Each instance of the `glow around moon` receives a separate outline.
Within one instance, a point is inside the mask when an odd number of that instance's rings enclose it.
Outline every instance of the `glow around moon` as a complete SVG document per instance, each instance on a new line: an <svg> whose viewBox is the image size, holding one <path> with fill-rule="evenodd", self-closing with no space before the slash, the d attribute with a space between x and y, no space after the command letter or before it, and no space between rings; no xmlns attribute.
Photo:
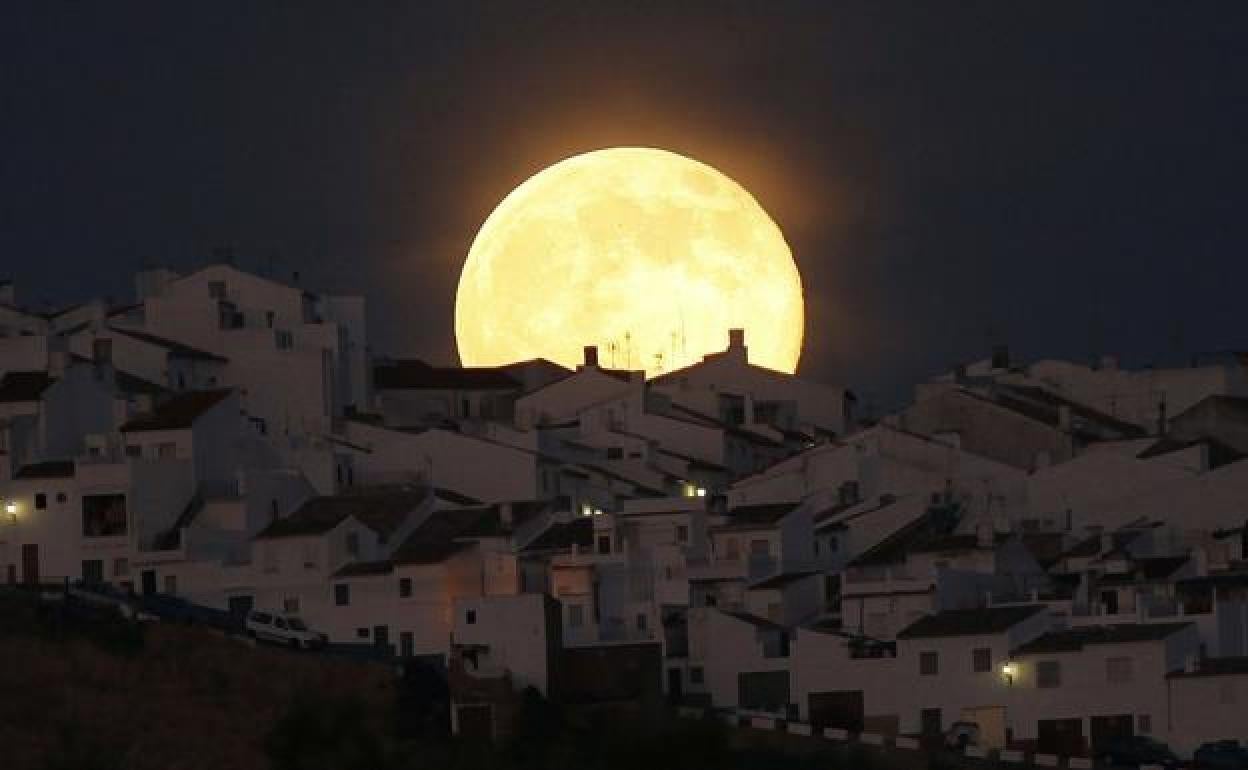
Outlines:
<svg viewBox="0 0 1248 770"><path fill-rule="evenodd" d="M646 370L648 377L698 362L703 355L725 349L730 328L745 328L751 363L786 372L795 372L802 344L804 309L800 276L782 233L756 200L735 181L710 166L667 151L644 148L611 148L578 155L546 168L514 189L488 217L474 240L461 275L457 294L455 328L461 362L466 366L496 365L541 357L571 368L582 361L584 345L597 345L602 366Z"/></svg>

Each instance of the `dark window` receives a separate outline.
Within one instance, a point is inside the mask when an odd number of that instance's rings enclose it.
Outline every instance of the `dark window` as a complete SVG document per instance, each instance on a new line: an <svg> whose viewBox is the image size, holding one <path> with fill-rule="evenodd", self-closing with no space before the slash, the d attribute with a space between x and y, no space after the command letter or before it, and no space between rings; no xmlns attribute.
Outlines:
<svg viewBox="0 0 1248 770"><path fill-rule="evenodd" d="M126 498L124 494L102 494L82 496L82 511L83 535L89 537L121 536L127 534L127 519Z"/></svg>
<svg viewBox="0 0 1248 770"><path fill-rule="evenodd" d="M573 628L581 628L584 624L584 608L580 605L569 605L569 626Z"/></svg>
<svg viewBox="0 0 1248 770"><path fill-rule="evenodd" d="M704 680L704 673L702 667L695 666L689 669L689 679L692 684L702 684Z"/></svg>
<svg viewBox="0 0 1248 770"><path fill-rule="evenodd" d="M476 623L476 611L471 609L466 611L465 616L465 623L471 625Z"/></svg>
<svg viewBox="0 0 1248 770"><path fill-rule="evenodd" d="M921 730L923 735L939 735L942 731L942 719L941 710L937 708L921 709L920 716Z"/></svg>
<svg viewBox="0 0 1248 770"><path fill-rule="evenodd" d="M346 549L349 554L353 556L358 556L359 550L359 537L358 533L352 532L347 534L346 539Z"/></svg>
<svg viewBox="0 0 1248 770"><path fill-rule="evenodd" d="M467 399L462 399L462 411L461 413L463 417L467 417L471 416L470 401Z"/></svg>
<svg viewBox="0 0 1248 770"><path fill-rule="evenodd" d="M337 584L334 586L335 602L336 606L349 606L349 585L345 584Z"/></svg>
<svg viewBox="0 0 1248 770"><path fill-rule="evenodd" d="M611 544L610 537L606 535L602 535L597 538L598 554L611 554Z"/></svg>
<svg viewBox="0 0 1248 770"><path fill-rule="evenodd" d="M636 619L637 629L640 631L646 631L648 624L648 616L644 613L637 613Z"/></svg>
<svg viewBox="0 0 1248 770"><path fill-rule="evenodd" d="M82 581L89 584L99 583L103 582L103 564L102 560L84 560L82 563Z"/></svg>
<svg viewBox="0 0 1248 770"><path fill-rule="evenodd" d="M366 627L358 627L356 633L358 638L368 638L370 635L370 629Z"/></svg>
<svg viewBox="0 0 1248 770"><path fill-rule="evenodd" d="M223 299L226 295L226 286L224 281L210 281L208 284L208 289L210 298L217 299Z"/></svg>
<svg viewBox="0 0 1248 770"><path fill-rule="evenodd" d="M611 447L607 449L606 455L608 459L623 459L623 452L622 448L616 447Z"/></svg>
<svg viewBox="0 0 1248 770"><path fill-rule="evenodd" d="M56 496L56 502L61 505L67 501L67 495L63 492L59 492Z"/></svg>
<svg viewBox="0 0 1248 770"><path fill-rule="evenodd" d="M412 582L411 578L405 578L407 577L399 579L399 593L400 597L410 597L412 594Z"/></svg>
<svg viewBox="0 0 1248 770"><path fill-rule="evenodd" d="M1060 687L1061 682L1060 669L1060 663L1057 661L1041 661L1036 664L1036 684L1038 688L1055 688Z"/></svg>
<svg viewBox="0 0 1248 770"><path fill-rule="evenodd" d="M979 673L992 671L992 656L990 648L974 648L972 652L973 671Z"/></svg>
<svg viewBox="0 0 1248 770"><path fill-rule="evenodd" d="M34 500L34 505L35 509L40 510L46 509L47 505L47 496L43 493L36 493Z"/></svg>
<svg viewBox="0 0 1248 770"><path fill-rule="evenodd" d="M920 675L929 676L937 675L939 668L939 660L938 653L934 651L925 651L919 653L919 671Z"/></svg>
<svg viewBox="0 0 1248 770"><path fill-rule="evenodd" d="M687 525L678 525L676 528L676 538L678 542L684 543L688 541L689 537L689 529Z"/></svg>
<svg viewBox="0 0 1248 770"><path fill-rule="evenodd" d="M405 631L400 633L400 655L404 657L410 657L414 655L414 637L412 632Z"/></svg>
<svg viewBox="0 0 1248 770"><path fill-rule="evenodd" d="M125 453L127 457L141 457L141 445L127 445L125 448Z"/></svg>

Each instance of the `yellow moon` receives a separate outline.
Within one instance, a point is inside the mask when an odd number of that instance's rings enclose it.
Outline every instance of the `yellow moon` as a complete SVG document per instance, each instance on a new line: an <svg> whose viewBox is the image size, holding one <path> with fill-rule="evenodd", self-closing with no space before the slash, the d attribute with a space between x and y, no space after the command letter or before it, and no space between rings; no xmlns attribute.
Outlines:
<svg viewBox="0 0 1248 770"><path fill-rule="evenodd" d="M455 333L463 366L489 366L542 357L571 368L582 362L584 346L597 345L602 367L644 369L649 377L697 362L706 354L725 349L730 328L744 328L751 362L774 370L795 372L802 346L804 307L800 275L781 231L755 199L732 178L705 164L665 150L621 147L593 151L560 161L529 178L504 198L479 229L463 268L457 290Z"/></svg>

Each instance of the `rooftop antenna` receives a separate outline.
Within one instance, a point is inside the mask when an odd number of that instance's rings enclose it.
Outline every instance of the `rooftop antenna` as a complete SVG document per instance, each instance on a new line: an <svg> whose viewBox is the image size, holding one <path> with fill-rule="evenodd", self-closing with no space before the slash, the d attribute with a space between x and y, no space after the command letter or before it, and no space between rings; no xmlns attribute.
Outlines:
<svg viewBox="0 0 1248 770"><path fill-rule="evenodd" d="M616 368L616 360L615 356L619 346L617 342L613 341L609 341L608 346L612 369Z"/></svg>
<svg viewBox="0 0 1248 770"><path fill-rule="evenodd" d="M631 370L631 332L626 331L624 336L625 344L626 368Z"/></svg>

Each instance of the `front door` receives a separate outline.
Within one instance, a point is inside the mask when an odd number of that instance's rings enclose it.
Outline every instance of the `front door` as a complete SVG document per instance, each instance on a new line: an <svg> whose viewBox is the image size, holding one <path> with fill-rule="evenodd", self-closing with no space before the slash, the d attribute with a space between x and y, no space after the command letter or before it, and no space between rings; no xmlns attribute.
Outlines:
<svg viewBox="0 0 1248 770"><path fill-rule="evenodd" d="M679 704L683 699L683 677L681 668L668 668L668 701L672 704Z"/></svg>
<svg viewBox="0 0 1248 770"><path fill-rule="evenodd" d="M984 707L980 708L963 709L962 714L962 720L976 724L979 728L979 746L986 748L1001 749L1006 748L1007 739L1004 707Z"/></svg>
<svg viewBox="0 0 1248 770"><path fill-rule="evenodd" d="M1039 720L1037 727L1037 747L1040 753L1045 753L1070 756L1079 756L1084 754L1084 744L1082 730L1082 718Z"/></svg>
<svg viewBox="0 0 1248 770"><path fill-rule="evenodd" d="M152 570L143 570L141 574L141 583L142 593L146 595L156 594L157 590L156 572Z"/></svg>
<svg viewBox="0 0 1248 770"><path fill-rule="evenodd" d="M864 695L862 690L855 691L823 692L809 693L808 698L809 719L812 725L819 728L829 727L843 729L853 733L861 733L864 728Z"/></svg>
<svg viewBox="0 0 1248 770"><path fill-rule="evenodd" d="M1090 719L1090 737L1094 751L1108 741L1117 738L1131 737L1134 733L1134 721L1131 713L1121 715L1095 716Z"/></svg>
<svg viewBox="0 0 1248 770"><path fill-rule="evenodd" d="M22 548L23 582L27 584L36 584L40 581L39 562L39 548L37 544L24 544Z"/></svg>

